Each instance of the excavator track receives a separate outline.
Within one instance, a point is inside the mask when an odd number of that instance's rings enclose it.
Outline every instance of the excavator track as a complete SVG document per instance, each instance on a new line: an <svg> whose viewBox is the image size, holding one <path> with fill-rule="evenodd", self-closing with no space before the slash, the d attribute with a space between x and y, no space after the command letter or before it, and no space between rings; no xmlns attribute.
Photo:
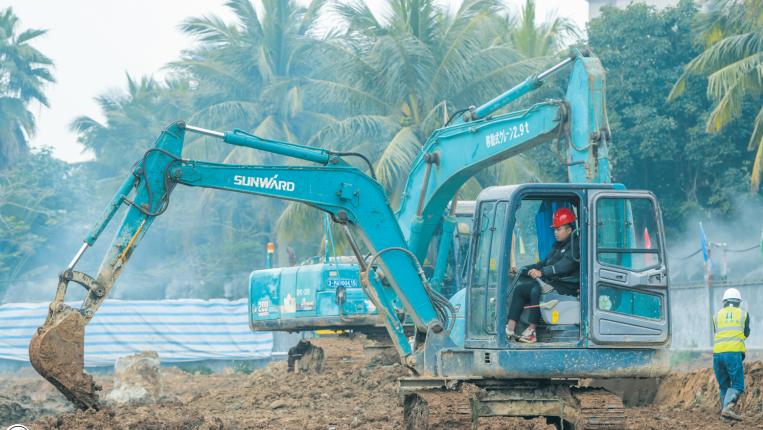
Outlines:
<svg viewBox="0 0 763 430"><path fill-rule="evenodd" d="M604 389L588 388L578 388L573 391L573 398L578 402L579 412L579 417L578 422L575 428L590 430L619 430L627 428L627 422L624 407L620 397Z"/></svg>
<svg viewBox="0 0 763 430"><path fill-rule="evenodd" d="M473 390L460 390L423 390L407 395L403 398L404 416L404 430L426 430L436 428L473 428L471 395Z"/></svg>
<svg viewBox="0 0 763 430"><path fill-rule="evenodd" d="M504 428L508 426L522 426L525 419L545 418L547 423L553 423L559 428L575 430L622 430L628 428L623 404L619 397L603 389L591 388L576 388L562 383L533 381L508 383L490 382L486 385L432 378L402 378L400 391L404 412L404 426L406 430L423 430L435 428Z"/></svg>

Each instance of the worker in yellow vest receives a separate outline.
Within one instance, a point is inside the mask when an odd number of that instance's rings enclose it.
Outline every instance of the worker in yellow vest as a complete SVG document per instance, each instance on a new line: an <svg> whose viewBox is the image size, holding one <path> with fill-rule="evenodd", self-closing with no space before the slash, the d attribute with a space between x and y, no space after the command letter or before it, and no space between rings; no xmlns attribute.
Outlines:
<svg viewBox="0 0 763 430"><path fill-rule="evenodd" d="M745 340L750 334L750 322L746 311L740 308L742 299L739 291L734 288L728 288L723 295L723 306L713 318L714 339L713 344L713 368L720 390L720 398L722 407L721 416L738 420L742 418L732 410L737 400L744 390L744 374L743 361L745 357Z"/></svg>

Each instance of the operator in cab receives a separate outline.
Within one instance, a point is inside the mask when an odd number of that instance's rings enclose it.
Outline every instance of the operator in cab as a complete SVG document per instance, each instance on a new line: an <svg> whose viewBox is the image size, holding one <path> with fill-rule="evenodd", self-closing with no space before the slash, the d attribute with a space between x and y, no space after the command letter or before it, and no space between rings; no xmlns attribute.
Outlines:
<svg viewBox="0 0 763 430"><path fill-rule="evenodd" d="M509 340L516 340L526 343L537 343L536 329L540 316L541 281L545 282L561 294L576 296L579 291L579 282L565 282L560 278L577 278L579 274L579 244L577 240L572 240L575 227L575 215L573 211L567 208L560 208L553 215L551 227L554 231L556 241L549 253L542 262L523 267L519 270L518 274L522 279L518 280L511 297L506 328L506 335ZM529 309L529 325L520 336L515 333L516 324L525 308ZM517 273L515 268L511 268L512 272Z"/></svg>

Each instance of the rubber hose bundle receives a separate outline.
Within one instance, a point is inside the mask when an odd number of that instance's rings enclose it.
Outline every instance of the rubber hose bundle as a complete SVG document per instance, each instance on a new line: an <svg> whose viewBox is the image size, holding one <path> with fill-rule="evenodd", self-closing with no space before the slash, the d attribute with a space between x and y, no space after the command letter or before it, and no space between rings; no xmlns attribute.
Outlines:
<svg viewBox="0 0 763 430"><path fill-rule="evenodd" d="M382 254L389 251L400 251L407 255L414 263L417 269L418 274L421 279L428 297L433 307L438 318L443 324L448 332L452 329L455 323L456 315L455 307L451 304L447 297L432 289L426 278L424 271L415 255L408 249L400 247L390 247L381 250L372 255L368 263L369 267L373 266L376 259Z"/></svg>

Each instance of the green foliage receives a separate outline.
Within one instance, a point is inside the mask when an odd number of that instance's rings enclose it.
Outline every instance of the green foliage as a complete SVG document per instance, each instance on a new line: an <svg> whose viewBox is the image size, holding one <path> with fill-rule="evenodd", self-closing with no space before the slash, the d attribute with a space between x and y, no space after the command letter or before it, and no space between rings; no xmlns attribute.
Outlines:
<svg viewBox="0 0 763 430"><path fill-rule="evenodd" d="M51 237L62 221L71 218L68 210L77 206L77 197L83 195L80 180L74 177L74 168L66 163L52 157L48 150L42 150L22 159L9 168L0 171L0 295L4 292L9 280L22 277L35 267L36 259L45 254L55 254Z"/></svg>
<svg viewBox="0 0 763 430"><path fill-rule="evenodd" d="M389 0L387 5L390 12L383 17L375 17L365 1L339 2L333 8L344 29L321 45L328 60L319 74L321 78L312 78L307 81L304 94L320 100L324 111L334 112L338 119L317 132L308 143L364 153L375 162L375 173L388 192L391 204L395 207L411 165L430 133L443 124L445 118L459 109L485 102L537 70L548 58L526 57L515 49L510 38L503 37L513 23L504 13L503 5L497 0L466 0L455 11L442 6L431 0ZM311 221L294 215L298 213L314 216L310 211L299 211L290 207L279 221L279 231L307 233L304 226L311 226ZM514 172L513 178L527 178L517 158L501 164L500 168ZM560 44L561 34L552 34L543 27L547 49L544 55Z"/></svg>
<svg viewBox="0 0 763 430"><path fill-rule="evenodd" d="M187 364L180 364L175 366L180 370L186 373L193 375L210 375L215 372L208 366L203 364L195 363L189 363Z"/></svg>
<svg viewBox="0 0 763 430"><path fill-rule="evenodd" d="M691 83L684 94L672 103L666 101L672 85L682 74L683 66L701 52L694 39L693 26L699 15L692 1L683 0L677 7L658 11L643 4L632 4L625 9L603 8L600 17L591 21L588 28L589 44L607 69L607 99L610 124L613 131L613 143L610 153L614 167L614 179L632 188L653 190L660 198L666 222L670 228L679 228L685 216L703 208L727 213L733 209L733 198L744 188L740 179L749 166L744 157L746 136L742 127L730 127L722 133L710 135L705 130L705 124L712 106L701 86L702 77L689 77Z"/></svg>
<svg viewBox="0 0 763 430"><path fill-rule="evenodd" d="M4 168L28 153L27 141L36 131L36 121L28 107L32 101L48 107L48 100L44 93L45 84L55 82L51 70L54 62L30 45L35 39L45 34L46 30L28 29L20 32L20 21L11 8L0 11L0 169Z"/></svg>
<svg viewBox="0 0 763 430"><path fill-rule="evenodd" d="M78 141L94 152L98 165L103 168L104 174L121 177L131 166L124 160L137 160L146 150L152 146L160 131L171 122L187 116L192 95L186 80L176 79L161 83L150 77L142 77L139 81L127 74L126 92L112 91L96 98L105 119L103 123L89 117L83 116L76 118L71 125L71 129L79 134Z"/></svg>
<svg viewBox="0 0 763 430"><path fill-rule="evenodd" d="M563 45L578 36L577 30L563 17L536 24L534 1L527 0L519 16L510 15L500 0L465 0L454 10L435 0L388 0L384 16L374 15L364 2L291 1L265 0L258 12L250 0L230 0L225 4L234 14L230 23L216 16L188 18L180 29L197 40L177 61L169 64L170 76L164 80L127 76L124 88L98 96L104 121L79 116L72 124L82 143L96 155L95 161L72 166L56 161L45 150L0 171L0 282L45 269L47 260L61 260L71 249L57 250L57 242L76 244L131 167L167 124L179 119L210 129L240 128L265 137L360 153L370 158L395 207L406 174L428 135L459 109L486 101L556 60ZM752 167L745 148L759 104L754 97L742 97L726 128L709 135L705 126L715 117L713 98L722 93L705 92L708 80L690 64L704 64L702 43L731 37L732 13L713 25L724 33L695 31L700 16L692 2L684 0L676 7L659 11L639 3L623 10L608 8L588 26L589 43L607 69L609 118L613 134L612 155L615 179L632 188L653 189L661 200L668 226L676 230L686 215L697 209L729 213ZM282 259L287 245L295 249L298 259L322 253L322 215L309 207L220 191L177 188L169 209L153 226L120 282L150 296L190 297L241 296L241 285L249 271L264 267L266 242L277 241ZM24 77L20 80L0 79L0 132L25 138L34 130L34 119L26 108L29 101L46 102L41 85L52 80L49 61L27 44L42 33L34 29L15 36L16 18L7 10L0 18L0 44L18 57L0 56L0 72ZM563 165L547 145L532 150L527 157L515 157L483 171L462 188L460 198L474 198L484 186L537 180L567 180ZM291 161L262 151L224 145L210 138L188 135L185 157L242 164L278 164ZM0 134L0 156L27 147ZM338 28L319 35L319 16L331 12ZM558 97L558 88L548 85L532 97ZM677 80L684 92L669 104L667 97ZM729 87L720 76L709 78L714 91ZM335 239L340 253L346 245L337 233Z"/></svg>
<svg viewBox="0 0 763 430"><path fill-rule="evenodd" d="M325 1L313 1L306 7L299 6L296 1L264 0L261 15L249 0L230 0L225 4L233 12L234 21L230 24L215 16L186 19L181 27L182 31L198 40L198 46L185 52L182 59L171 64L172 68L197 83L198 87L194 94L195 108L188 120L193 123L201 123L209 127L226 129L239 128L270 138L304 142L329 118L311 108L304 96L303 82L317 66L313 52L321 41L311 36ZM273 160L263 153L243 148L224 149L222 154L211 154L192 147L191 153L195 155L214 155L234 163L261 163Z"/></svg>
<svg viewBox="0 0 763 430"><path fill-rule="evenodd" d="M579 38L580 34L574 23L566 17L547 17L546 22L537 23L536 12L536 2L532 0L526 0L521 10L521 14L517 20L513 20L509 15L506 20L506 30L499 35L508 37L515 48L528 58L549 56L555 54L563 49L565 42Z"/></svg>
<svg viewBox="0 0 763 430"><path fill-rule="evenodd" d="M744 116L744 100L754 99L760 107L763 93L763 0L713 0L708 3L708 12L699 23L700 37L706 48L687 64L685 71L675 85L670 96L674 99L686 90L688 80L693 75L707 76L707 93L715 102L714 108L708 117L706 123L706 130L715 133L731 123L733 119ZM754 192L759 189L763 167L763 107L761 105L754 120L750 121L753 131L749 141L749 150L757 149L751 177L751 187Z"/></svg>

